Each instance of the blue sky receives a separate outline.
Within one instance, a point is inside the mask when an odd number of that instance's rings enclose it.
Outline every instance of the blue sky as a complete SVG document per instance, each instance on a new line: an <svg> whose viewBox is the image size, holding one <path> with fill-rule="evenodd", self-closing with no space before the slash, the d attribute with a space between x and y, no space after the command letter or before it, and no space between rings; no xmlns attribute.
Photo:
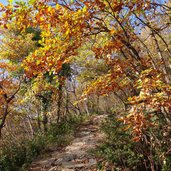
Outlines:
<svg viewBox="0 0 171 171"><path fill-rule="evenodd" d="M1 3L6 4L7 4L7 1L9 0L0 0ZM163 2L165 1L167 2L169 0L156 0L159 2L165 3ZM25 1L27 0L23 0Z"/></svg>
<svg viewBox="0 0 171 171"><path fill-rule="evenodd" d="M1 3L6 4L7 4L7 0L0 0Z"/></svg>
<svg viewBox="0 0 171 171"><path fill-rule="evenodd" d="M8 0L0 0L0 3L3 3L4 5L8 4ZM26 0L13 0L14 2L17 1L28 1Z"/></svg>

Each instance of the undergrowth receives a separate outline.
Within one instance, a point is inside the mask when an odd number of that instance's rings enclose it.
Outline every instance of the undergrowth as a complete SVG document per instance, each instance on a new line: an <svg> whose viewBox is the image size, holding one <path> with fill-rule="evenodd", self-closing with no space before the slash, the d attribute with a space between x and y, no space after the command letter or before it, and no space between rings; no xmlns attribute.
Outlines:
<svg viewBox="0 0 171 171"><path fill-rule="evenodd" d="M54 124L50 125L48 130L45 134L41 133L40 132L35 135L33 139L29 140L25 140L20 142L14 143L4 147L3 148L0 152L0 171L22 171L26 170L27 166L39 155L47 151L48 151L49 146L54 145L56 146L54 147L63 147L69 144L73 138L78 126L84 121L85 121L87 116L83 115L79 116L71 116L67 119L64 120L57 124Z"/></svg>
<svg viewBox="0 0 171 171"><path fill-rule="evenodd" d="M99 161L97 166L99 170L104 170L123 171L121 170L136 171L170 171L171 165L171 159L169 154L165 160L162 157L163 151L164 151L163 147L158 147L153 145L155 144L150 144L143 141L138 142L134 142L133 139L131 132L129 130L125 130L125 127L123 123L118 121L116 117L112 115L102 124L101 128L102 132L104 132L106 136L103 143L99 145L96 149L91 152L92 153L97 157ZM155 131L156 135L160 131Z"/></svg>

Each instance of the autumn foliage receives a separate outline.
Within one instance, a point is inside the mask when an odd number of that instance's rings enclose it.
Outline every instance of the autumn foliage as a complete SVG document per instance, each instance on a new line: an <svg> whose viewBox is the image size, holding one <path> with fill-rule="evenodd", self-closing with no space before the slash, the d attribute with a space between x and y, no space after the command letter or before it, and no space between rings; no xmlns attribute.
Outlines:
<svg viewBox="0 0 171 171"><path fill-rule="evenodd" d="M171 53L170 44L170 15L171 7L169 2L164 3L160 3L156 1L130 0L93 0L66 1L48 0L31 0L27 2L21 2L4 6L0 3L0 9L3 13L0 22L3 35L1 48L0 49L1 62L0 67L8 73L13 73L15 71L22 76L16 78L14 74L6 74L7 79L1 76L0 88L1 98L1 103L0 110L4 110L4 106L13 105L9 99L18 93L17 82L23 82L23 86L30 87L26 95L30 98L32 97L46 101L50 99L57 100L58 111L56 116L58 121L61 113L60 109L63 97L62 91L69 78L74 73L69 73L72 66L80 66L79 73L78 79L84 80L84 89L83 93L79 93L79 97L75 96L75 106L85 103L88 98L98 96L109 96L114 93L116 99L124 105L124 109L116 113L118 121L124 123L124 127L123 131L131 131L133 141L147 143L151 141L150 137L153 138L153 144L160 142L167 144L166 150L162 155L170 154L170 146L165 138L158 137L151 129L157 130L162 128L162 134L167 136L169 140L171 117L171 64L170 57ZM101 72L97 71L99 66L98 66L91 76L89 72L99 61L101 68ZM34 40L35 32L40 32L39 39ZM151 170L155 170L155 165L151 163ZM5 111L1 113L2 118L6 116ZM27 32L29 29L33 29L32 33ZM81 87L78 82L75 87ZM47 99L47 92L50 93ZM10 91L17 89L13 93ZM73 71L77 69L73 67ZM8 84L8 88L4 87Z"/></svg>

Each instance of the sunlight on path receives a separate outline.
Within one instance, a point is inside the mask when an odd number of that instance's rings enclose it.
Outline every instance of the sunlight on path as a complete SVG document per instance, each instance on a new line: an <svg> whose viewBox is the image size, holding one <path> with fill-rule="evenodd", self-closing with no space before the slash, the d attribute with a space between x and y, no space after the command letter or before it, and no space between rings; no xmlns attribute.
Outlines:
<svg viewBox="0 0 171 171"><path fill-rule="evenodd" d="M44 159L40 159L36 161L33 162L30 167L29 171L91 171L95 171L97 162L96 158L89 153L87 152L92 149L93 149L101 142L104 137L104 135L100 132L99 128L101 121L107 116L105 115L101 115L99 116L93 116L89 122L85 124L82 125L80 129L79 129L75 139L72 141L71 145L67 146L64 150L51 152L49 156L51 156Z"/></svg>

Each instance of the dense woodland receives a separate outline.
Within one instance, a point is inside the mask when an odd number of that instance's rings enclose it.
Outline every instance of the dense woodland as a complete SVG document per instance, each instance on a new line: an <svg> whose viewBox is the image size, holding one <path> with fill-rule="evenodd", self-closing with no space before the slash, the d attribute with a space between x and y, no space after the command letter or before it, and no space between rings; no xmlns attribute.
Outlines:
<svg viewBox="0 0 171 171"><path fill-rule="evenodd" d="M0 4L0 69L0 164L1 170L18 170L38 155L47 142L56 140L54 131L58 132L62 125L68 124L67 129L71 129L72 125L80 121L79 117L95 114L108 114L108 118L102 127L107 137L95 153L102 161L98 167L104 170L107 164L113 166L114 170L147 171L171 171L171 38L171 1L151 0L30 0L17 2L10 1L8 5Z"/></svg>

